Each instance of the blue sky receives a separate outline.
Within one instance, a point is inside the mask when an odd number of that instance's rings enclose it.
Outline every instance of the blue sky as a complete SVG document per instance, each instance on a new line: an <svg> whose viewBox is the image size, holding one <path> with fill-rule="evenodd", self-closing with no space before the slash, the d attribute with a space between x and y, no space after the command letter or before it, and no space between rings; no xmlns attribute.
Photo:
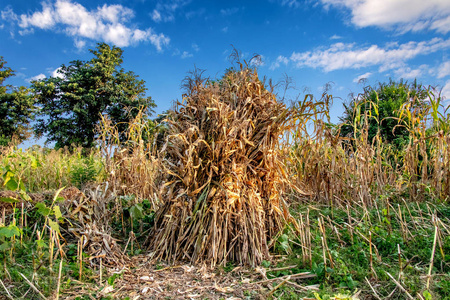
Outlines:
<svg viewBox="0 0 450 300"><path fill-rule="evenodd" d="M289 92L290 97L307 92L319 96L327 83L331 83L331 92L336 98L331 112L335 123L342 112L342 102L348 99L348 94L362 92L362 84L357 82L364 77L370 85L394 79L417 80L422 83L439 87L446 98L450 100L450 0L265 0L253 1L139 0L120 1L76 0L49 0L43 1L17 0L1 0L0 13L0 54L16 72L17 76L6 83L17 85L28 85L30 80L51 76L60 65L77 59L88 60L92 57L87 49L93 49L98 41L114 44L124 49L124 69L133 71L145 80L148 91L158 106L158 113L170 108L173 100L182 98L181 81L194 66L205 70L210 77L220 77L231 64L228 58L234 46L247 60L255 54L261 55L263 61L258 67L260 75L270 78L275 82L282 80L285 74L292 78L296 87Z"/></svg>

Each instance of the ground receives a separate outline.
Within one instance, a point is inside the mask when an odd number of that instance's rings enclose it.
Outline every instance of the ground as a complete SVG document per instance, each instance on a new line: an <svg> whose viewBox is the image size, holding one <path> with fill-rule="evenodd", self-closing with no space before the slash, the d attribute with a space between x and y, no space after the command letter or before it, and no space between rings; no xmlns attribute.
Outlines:
<svg viewBox="0 0 450 300"><path fill-rule="evenodd" d="M201 266L194 266L187 264L168 265L159 263L152 263L147 255L139 255L132 258L128 266L117 270L110 269L107 275L101 279L97 276L96 280L99 284L78 284L63 293L64 299L80 299L80 295L84 295L82 299L98 299L102 297L108 299L192 299L267 299L277 289L283 285L288 285L299 291L314 290L318 289L317 285L304 285L304 279L316 276L307 272L269 279L266 275L267 270L262 267L251 268L247 267L221 267L211 268L205 265Z"/></svg>

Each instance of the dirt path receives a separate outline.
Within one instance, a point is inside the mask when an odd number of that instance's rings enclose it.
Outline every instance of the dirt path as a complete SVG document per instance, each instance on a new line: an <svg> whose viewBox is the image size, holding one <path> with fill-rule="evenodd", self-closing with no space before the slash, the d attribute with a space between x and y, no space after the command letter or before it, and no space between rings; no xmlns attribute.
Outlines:
<svg viewBox="0 0 450 300"><path fill-rule="evenodd" d="M112 285L107 285L107 277L102 278L102 284L94 285L80 285L64 292L64 299L75 299L81 295L85 295L92 299L101 299L102 296L114 299L130 299L134 300L141 299L224 299L228 300L247 299L266 299L274 284L282 282L284 278L272 280L265 278L265 269L261 268L254 269L237 267L227 272L222 268L211 269L205 266L201 267L188 265L173 265L169 266L152 264L144 254L132 258L132 265L121 270L109 271L108 276L111 282L112 275L116 277ZM301 289L308 289L296 282L296 277L285 281ZM307 278L306 273L302 278Z"/></svg>

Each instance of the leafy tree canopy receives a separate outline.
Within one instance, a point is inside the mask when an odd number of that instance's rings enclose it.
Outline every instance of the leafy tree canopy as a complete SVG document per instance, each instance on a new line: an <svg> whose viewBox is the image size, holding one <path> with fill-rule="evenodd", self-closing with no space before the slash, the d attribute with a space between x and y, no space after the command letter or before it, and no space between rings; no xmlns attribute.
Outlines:
<svg viewBox="0 0 450 300"><path fill-rule="evenodd" d="M139 109L143 109L148 114L154 113L152 109L156 106L153 100L145 95L146 89L144 81L139 79L132 70L127 72L121 67L123 50L115 46L110 46L104 43L99 43L95 50L89 50L95 56L89 61L74 60L68 65L62 65L58 71L58 76L32 82L32 88L39 108L39 112L34 129L37 135L46 135L47 142L54 141L57 148L74 145L82 146L86 148L94 147L96 138L96 126L100 122L102 113L108 115L112 122L118 126L121 140L125 140L125 134L129 121L137 116Z"/></svg>
<svg viewBox="0 0 450 300"><path fill-rule="evenodd" d="M367 141L372 144L374 138L378 133L383 141L392 145L399 149L403 147L408 141L409 137L409 131L404 125L404 116L400 113L407 103L412 103L407 108L411 110L420 110L424 109L426 105L425 101L428 96L428 89L415 81L411 84L401 81L397 82L390 80L389 83L380 83L377 88L369 87L364 88L364 93L353 99L348 104L344 104L344 115L339 119L342 123L340 134L346 137L355 138L359 137L364 128L367 128Z"/></svg>
<svg viewBox="0 0 450 300"><path fill-rule="evenodd" d="M15 87L11 85L4 85L4 81L8 78L14 76L14 71L10 68L5 66L6 62L3 57L0 57L0 145L6 145L15 137L19 142L27 138L30 120L31 122L34 107L33 100L29 95L29 90L23 86L19 87Z"/></svg>

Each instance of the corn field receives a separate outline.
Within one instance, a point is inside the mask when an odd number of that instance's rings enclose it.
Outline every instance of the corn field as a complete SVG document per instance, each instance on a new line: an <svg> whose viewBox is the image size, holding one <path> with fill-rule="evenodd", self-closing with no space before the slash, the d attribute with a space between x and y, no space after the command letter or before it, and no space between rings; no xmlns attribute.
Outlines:
<svg viewBox="0 0 450 300"><path fill-rule="evenodd" d="M97 282L111 289L119 269L126 273L117 282L126 295L140 288L140 281L153 282L154 295L175 297L177 292L164 290L165 280L158 277L159 271L169 271L182 262L181 276L187 276L196 270L204 280L208 270L233 266L232 272L247 276L240 268L249 267L262 277L255 281L253 277L239 284L248 289L264 289L265 284L278 283L263 294L268 297L286 295L283 285L319 299L320 284L337 281L357 298L333 298L358 300L353 278L358 276L345 268L343 253L353 247L366 249L364 278L359 283L368 299L398 296L394 299L435 299L444 299L450 292L445 285L449 277L450 225L448 209L450 193L450 118L437 90L428 88L428 96L420 110L414 107L414 96L398 112L397 125L407 129L410 138L404 148L392 147L379 132L369 140L369 120L385 121L369 110L361 111L358 106L368 106L377 111L377 103L357 100L352 123L353 136L341 136L342 124L335 125L330 122L330 108L333 98L325 92L318 100L310 95L289 104L282 102L271 84L259 78L257 71L244 63L238 63L238 67L228 72L218 81L195 75L186 80L186 94L158 123L150 121L141 111L129 125L125 143L120 137L117 128L105 115L98 127L99 137L96 148L87 153L81 148L52 150L36 146L24 151L12 146L1 149L0 234L3 261L2 284L8 298L23 296L25 292L36 297L59 297L62 277L81 282ZM28 275L12 270L26 247L34 249L31 254L32 267ZM413 244L423 242L429 249L415 266L422 265L420 272L406 269L414 261ZM226 296L234 279L227 278L220 284L205 288L193 283L196 290L212 290ZM78 299L74 295L89 293L83 285L67 286L64 292L68 299ZM45 296L41 293L36 274L58 278L46 285ZM394 263L399 269L396 279L382 267ZM293 266L281 261L291 256L297 259ZM306 286L300 282L309 278L320 280ZM140 276L135 287L131 283L134 272ZM90 286L99 296L109 294Z"/></svg>

